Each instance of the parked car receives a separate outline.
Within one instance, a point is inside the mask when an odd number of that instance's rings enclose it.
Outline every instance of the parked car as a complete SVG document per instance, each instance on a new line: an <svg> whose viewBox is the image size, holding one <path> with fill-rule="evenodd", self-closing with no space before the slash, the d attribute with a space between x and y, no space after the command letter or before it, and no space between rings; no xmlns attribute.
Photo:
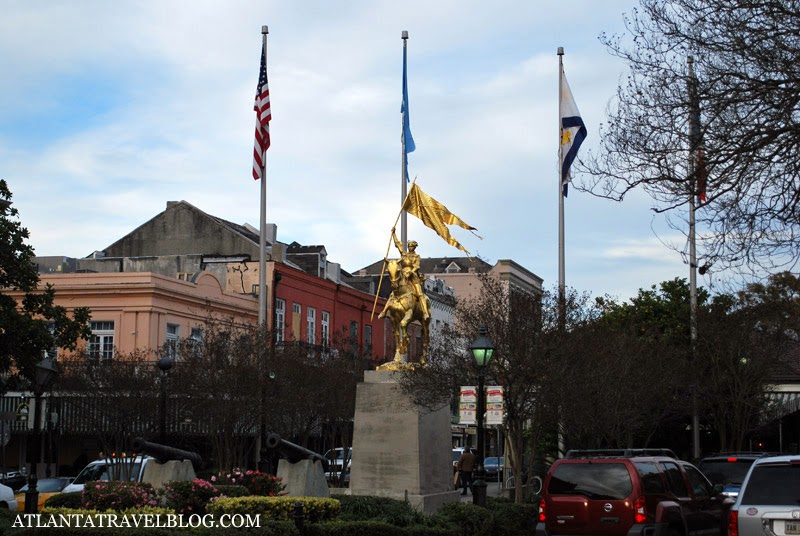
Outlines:
<svg viewBox="0 0 800 536"><path fill-rule="evenodd" d="M12 511L18 511L18 504L14 496L14 492L10 487L0 483L0 509L4 509Z"/></svg>
<svg viewBox="0 0 800 536"><path fill-rule="evenodd" d="M722 486L712 485L698 469L687 462L677 459L672 452L665 449L627 449L623 450L569 451L565 458L555 461L546 475L540 500L539 521L535 530L537 536L561 535L600 535L611 536L664 534L668 536L690 534L724 535L727 524L728 511L733 503L732 499L722 494Z"/></svg>
<svg viewBox="0 0 800 536"><path fill-rule="evenodd" d="M453 470L454 474L457 470L456 468L458 460L459 460L461 455L464 451L464 448L460 447L457 447L452 449Z"/></svg>
<svg viewBox="0 0 800 536"><path fill-rule="evenodd" d="M714 484L719 484L723 486L723 493L734 498L738 496L739 490L746 475L755 460L770 454L761 452L734 452L730 453L722 453L703 458L698 464L698 469Z"/></svg>
<svg viewBox="0 0 800 536"><path fill-rule="evenodd" d="M786 455L780 456L762 457L754 461L744 480L735 504L729 513L728 528L728 536L740 536L789 535L800 534L800 455Z"/></svg>
<svg viewBox="0 0 800 536"><path fill-rule="evenodd" d="M61 492L66 486L70 484L72 479L65 477L57 477L55 478L45 478L37 480L38 502L38 511L41 511L45 502L48 498ZM26 492L29 488L27 483L15 494L15 499L20 507L24 509Z"/></svg>
<svg viewBox="0 0 800 536"><path fill-rule="evenodd" d="M326 477L329 482L336 483L341 482L346 485L349 484L349 475L352 459L352 447L347 449L346 460L345 457L345 450L342 446L327 451L324 456L328 462L328 469L326 473Z"/></svg>
<svg viewBox="0 0 800 536"><path fill-rule="evenodd" d="M95 460L91 462L77 475L73 481L61 491L68 492L82 491L86 482L93 481L100 481L119 480L124 471L129 470L129 480L132 481L140 482L144 474L144 467L155 459L148 456L138 456L134 459L126 458L120 458L111 463L106 459ZM124 467L124 464L129 464L129 467Z"/></svg>
<svg viewBox="0 0 800 536"><path fill-rule="evenodd" d="M485 478L488 480L497 481L502 477L502 473L504 466L504 455L499 457L488 457L484 459L484 466Z"/></svg>
<svg viewBox="0 0 800 536"><path fill-rule="evenodd" d="M6 485L10 487L14 490L18 489L26 483L27 479L25 471L15 470L8 470L4 473L0 473L0 484Z"/></svg>

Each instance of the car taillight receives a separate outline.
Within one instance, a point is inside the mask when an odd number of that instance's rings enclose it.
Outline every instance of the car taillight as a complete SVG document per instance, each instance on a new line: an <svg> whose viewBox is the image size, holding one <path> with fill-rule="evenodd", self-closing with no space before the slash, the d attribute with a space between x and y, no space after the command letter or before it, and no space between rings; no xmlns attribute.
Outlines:
<svg viewBox="0 0 800 536"><path fill-rule="evenodd" d="M539 506L538 521L543 524L546 520L546 510L545 503L544 499L540 499Z"/></svg>
<svg viewBox="0 0 800 536"><path fill-rule="evenodd" d="M634 503L634 521L638 524L645 523L647 518L646 509L645 499L643 496L637 498Z"/></svg>
<svg viewBox="0 0 800 536"><path fill-rule="evenodd" d="M729 510L728 517L728 536L739 536L738 529L738 510Z"/></svg>
<svg viewBox="0 0 800 536"><path fill-rule="evenodd" d="M728 457L727 459L727 463L728 462L734 463L738 461L739 460L735 457Z"/></svg>

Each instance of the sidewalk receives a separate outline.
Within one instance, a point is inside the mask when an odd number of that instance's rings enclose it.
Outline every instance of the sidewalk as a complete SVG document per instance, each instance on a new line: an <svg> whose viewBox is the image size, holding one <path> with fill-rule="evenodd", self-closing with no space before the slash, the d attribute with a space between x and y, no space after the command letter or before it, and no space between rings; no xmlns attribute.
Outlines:
<svg viewBox="0 0 800 536"><path fill-rule="evenodd" d="M487 497L497 497L502 495L501 487L502 483L489 481L487 484ZM473 503L473 498L472 493L468 491L467 495L460 496L460 502L464 502Z"/></svg>

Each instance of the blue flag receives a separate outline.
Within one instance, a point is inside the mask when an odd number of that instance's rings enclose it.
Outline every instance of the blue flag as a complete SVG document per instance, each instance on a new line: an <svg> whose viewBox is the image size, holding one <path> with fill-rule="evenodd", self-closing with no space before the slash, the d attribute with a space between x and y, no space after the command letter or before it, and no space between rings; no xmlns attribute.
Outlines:
<svg viewBox="0 0 800 536"><path fill-rule="evenodd" d="M403 164L407 181L410 182L408 171L408 153L415 151L415 144L410 130L409 117L408 97L407 78L407 59L406 48L404 45L403 50L403 66L402 89L402 96L401 113L403 117L403 133L402 133L404 145Z"/></svg>
<svg viewBox="0 0 800 536"><path fill-rule="evenodd" d="M560 104L561 112L560 121L561 125L560 154L562 161L561 174L562 196L567 197L570 178L569 171L580 147L587 135L587 130L581 117L562 69Z"/></svg>

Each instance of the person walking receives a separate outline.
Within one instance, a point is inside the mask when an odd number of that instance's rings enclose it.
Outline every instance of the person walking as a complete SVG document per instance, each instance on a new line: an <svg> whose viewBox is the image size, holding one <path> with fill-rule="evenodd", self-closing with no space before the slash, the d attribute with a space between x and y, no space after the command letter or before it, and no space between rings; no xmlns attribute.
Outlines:
<svg viewBox="0 0 800 536"><path fill-rule="evenodd" d="M469 488L471 490L473 479L473 474L476 464L476 457L471 448L466 448L458 460L456 467L460 473L463 490L461 495L466 495Z"/></svg>

